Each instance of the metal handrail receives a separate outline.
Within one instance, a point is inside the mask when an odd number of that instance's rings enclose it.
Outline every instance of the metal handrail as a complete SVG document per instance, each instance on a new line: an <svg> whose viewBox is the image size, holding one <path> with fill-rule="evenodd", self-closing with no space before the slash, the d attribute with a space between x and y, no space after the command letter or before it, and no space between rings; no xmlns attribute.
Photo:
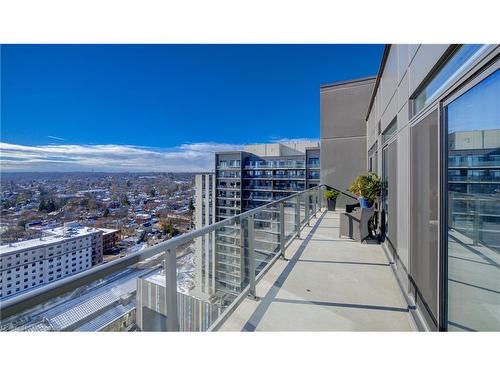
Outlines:
<svg viewBox="0 0 500 375"><path fill-rule="evenodd" d="M329 185L328 185L325 184L320 186L324 186L328 189L334 190L346 196L355 200L359 199L357 197L346 192L338 189Z"/></svg>
<svg viewBox="0 0 500 375"><path fill-rule="evenodd" d="M2 320L10 316L17 314L51 299L103 278L161 253L165 253L168 267L171 271L176 269L176 249L181 246L199 237L217 230L237 220L248 218L274 206L279 207L281 203L285 203L310 192L322 189L325 185L319 185L314 187L271 202L191 232L183 234L161 243L144 249L111 262L94 267L71 276L66 277L0 302L0 316ZM176 311L176 300L172 296L176 291L176 287L168 299L172 302L169 309ZM173 331L178 323L173 319L167 319ZM168 272L170 278L177 272ZM172 279L166 281L167 288Z"/></svg>

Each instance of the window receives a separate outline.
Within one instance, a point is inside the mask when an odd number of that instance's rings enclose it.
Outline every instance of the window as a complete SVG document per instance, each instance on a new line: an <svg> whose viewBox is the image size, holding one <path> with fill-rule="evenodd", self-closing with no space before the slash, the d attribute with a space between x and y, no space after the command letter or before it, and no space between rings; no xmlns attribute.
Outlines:
<svg viewBox="0 0 500 375"><path fill-rule="evenodd" d="M495 178L500 167L500 159L491 156L500 154L500 71L497 64L496 71L490 67L491 73L476 84L454 98L444 106L447 132L449 140L447 151L449 164L448 172L454 171L453 162L457 157L467 154L467 163L463 165L463 181L458 182L453 178L448 179L447 200L448 204L447 253L448 276L447 285L447 329L454 331L500 331L500 317L492 312L500 310L500 300L498 292L500 288L500 217L500 181Z"/></svg>
<svg viewBox="0 0 500 375"><path fill-rule="evenodd" d="M320 166L320 161L318 157L314 157L309 158L309 167L314 168L319 168Z"/></svg>
<svg viewBox="0 0 500 375"><path fill-rule="evenodd" d="M392 135L396 132L397 128L397 117L395 117L390 123L384 131L382 135L382 143L384 143L389 139L390 139Z"/></svg>
<svg viewBox="0 0 500 375"><path fill-rule="evenodd" d="M435 98L437 94L441 92L444 87L463 71L466 67L470 65L471 61L487 47L487 45L472 44L470 45L463 45L457 48L448 59L444 62L436 73L426 82L424 86L417 91L412 100L412 116L418 113L424 106Z"/></svg>

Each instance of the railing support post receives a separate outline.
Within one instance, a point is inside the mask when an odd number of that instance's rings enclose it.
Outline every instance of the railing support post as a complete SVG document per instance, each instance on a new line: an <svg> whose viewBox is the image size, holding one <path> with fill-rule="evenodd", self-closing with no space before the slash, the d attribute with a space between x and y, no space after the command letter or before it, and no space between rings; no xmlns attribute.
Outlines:
<svg viewBox="0 0 500 375"><path fill-rule="evenodd" d="M250 215L247 219L247 233L248 255L248 259L249 265L248 263L249 277L249 298L256 299L256 293L255 270L255 252L254 229L254 216Z"/></svg>
<svg viewBox="0 0 500 375"><path fill-rule="evenodd" d="M311 197L309 193L305 193L305 200L304 198L305 206L305 217L307 220L307 226L310 226L310 216L311 218L310 209L310 199Z"/></svg>
<svg viewBox="0 0 500 375"><path fill-rule="evenodd" d="M165 289L166 315L167 319L166 323L167 331L180 331L179 322L177 300L177 265L176 248L170 248L165 250L165 272L166 282Z"/></svg>
<svg viewBox="0 0 500 375"><path fill-rule="evenodd" d="M321 193L321 186L318 186L318 210L320 213L323 208L323 195Z"/></svg>
<svg viewBox="0 0 500 375"><path fill-rule="evenodd" d="M479 212L479 201L476 197L475 202L474 208L473 215L474 213L473 230L473 235L472 233L473 241L473 245L478 245L479 239L479 229L480 225Z"/></svg>
<svg viewBox="0 0 500 375"><path fill-rule="evenodd" d="M280 229L279 235L280 241L280 250L282 259L286 260L285 253L285 243L286 239L285 236L285 219L284 202L280 202L279 205Z"/></svg>
<svg viewBox="0 0 500 375"><path fill-rule="evenodd" d="M295 228L297 233L296 235L300 240L301 234L300 215L300 194L296 196L295 215Z"/></svg>
<svg viewBox="0 0 500 375"><path fill-rule="evenodd" d="M318 187L318 191L316 191L313 195L313 208L314 216L316 219L317 215L317 206L319 198L319 193L318 195L319 189Z"/></svg>

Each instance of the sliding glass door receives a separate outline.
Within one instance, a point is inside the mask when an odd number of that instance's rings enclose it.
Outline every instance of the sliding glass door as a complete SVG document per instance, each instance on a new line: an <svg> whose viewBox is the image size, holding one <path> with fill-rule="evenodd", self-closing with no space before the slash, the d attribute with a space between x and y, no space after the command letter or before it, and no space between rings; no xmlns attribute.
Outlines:
<svg viewBox="0 0 500 375"><path fill-rule="evenodd" d="M447 264L447 330L485 331L500 330L500 71L494 66L479 77L444 106L445 122L448 135L447 156L448 161Z"/></svg>

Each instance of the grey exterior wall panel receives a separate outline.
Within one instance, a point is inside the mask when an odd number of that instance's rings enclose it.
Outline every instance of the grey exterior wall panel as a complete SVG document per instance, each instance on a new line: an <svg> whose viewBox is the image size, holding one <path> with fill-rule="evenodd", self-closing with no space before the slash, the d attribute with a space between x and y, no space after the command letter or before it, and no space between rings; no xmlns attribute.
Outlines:
<svg viewBox="0 0 500 375"><path fill-rule="evenodd" d="M410 72L409 91L411 95L425 78L450 46L449 44L437 44L433 45L429 44L425 44L420 47L410 65Z"/></svg>
<svg viewBox="0 0 500 375"><path fill-rule="evenodd" d="M398 115L398 130L400 130L408 127L409 115L409 106L407 102L399 111L397 117Z"/></svg>
<svg viewBox="0 0 500 375"><path fill-rule="evenodd" d="M405 74L409 65L409 51L410 45L406 44L400 44L396 46L396 47L398 51L398 80L401 81L401 80Z"/></svg>
<svg viewBox="0 0 500 375"><path fill-rule="evenodd" d="M396 48L391 48L390 50L384 70L384 74L382 76L380 80L381 101L380 105L382 106L380 108L383 114L384 113L396 91L399 80L398 79L398 54Z"/></svg>
<svg viewBox="0 0 500 375"><path fill-rule="evenodd" d="M404 105L408 104L409 92L409 74L405 72L405 73L398 87L398 105L397 107L399 111Z"/></svg>
<svg viewBox="0 0 500 375"><path fill-rule="evenodd" d="M341 190L346 191L352 182L359 174L366 173L367 169L366 126L365 117L373 90L375 82L374 78L348 82L341 84L322 87L320 92L321 100L321 154L320 158L321 164L321 182ZM353 200L344 196L339 196L338 201L340 207L346 203L353 203Z"/></svg>
<svg viewBox="0 0 500 375"><path fill-rule="evenodd" d="M381 133L383 133L392 121L396 116L398 112L397 107L397 95L394 95L385 111L380 120L381 126Z"/></svg>
<svg viewBox="0 0 500 375"><path fill-rule="evenodd" d="M409 63L411 64L412 61L415 56L416 52L417 52L421 45L419 44L410 44L408 45L409 51Z"/></svg>
<svg viewBox="0 0 500 375"><path fill-rule="evenodd" d="M418 307L422 310L429 309L435 320L438 316L439 258L438 242L439 238L439 176L438 172L439 148L439 142L438 111L434 111L417 124L411 128L411 222L411 261L410 274L414 281L414 286L419 289L414 292ZM426 322L431 328L437 329L436 325L432 318ZM429 311L423 311L426 315Z"/></svg>
<svg viewBox="0 0 500 375"><path fill-rule="evenodd" d="M409 169L410 167L408 150L410 149L410 133L409 129L406 125L398 134L397 165L397 206L400 213L397 219L397 243L398 255L406 270L409 270L409 215L404 213L408 213L410 209L410 198L409 194L410 188L410 174ZM405 277L403 282L407 283L407 278Z"/></svg>
<svg viewBox="0 0 500 375"><path fill-rule="evenodd" d="M361 173L366 173L367 168L366 145L366 137L357 137L355 138L345 138L322 140L321 147L321 182L341 190L346 191L354 179ZM340 208L347 203L352 204L353 200L340 195L337 201Z"/></svg>
<svg viewBox="0 0 500 375"><path fill-rule="evenodd" d="M365 115L373 89L374 83L374 78L354 84L347 83L344 85L340 85L322 88L320 101L321 115L321 139L325 139L358 136L366 136L366 130Z"/></svg>

